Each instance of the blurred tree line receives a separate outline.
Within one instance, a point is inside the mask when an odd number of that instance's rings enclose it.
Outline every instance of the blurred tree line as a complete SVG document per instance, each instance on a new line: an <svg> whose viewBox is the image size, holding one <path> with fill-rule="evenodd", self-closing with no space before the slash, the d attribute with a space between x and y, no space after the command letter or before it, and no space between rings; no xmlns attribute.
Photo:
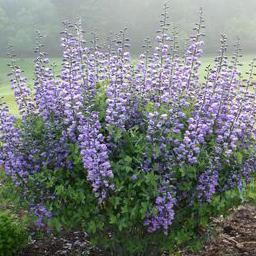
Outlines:
<svg viewBox="0 0 256 256"><path fill-rule="evenodd" d="M0 0L0 53L2 56L6 55L8 43L11 43L15 48L18 55L25 56L32 56L35 43L35 31L38 29L46 36L45 41L49 54L56 57L59 53L59 33L62 28L62 20L72 20L81 17L89 41L92 31L96 31L101 39L107 37L110 32L116 33L124 27L128 27L129 34L134 52L140 51L144 39L147 37L153 38L159 24L161 9L164 1L160 0L47 0ZM203 7L206 24L206 51L209 53L215 53L221 33L226 33L232 44L240 36L242 49L246 52L256 52L256 0L171 0L169 4L170 8L170 22L176 26L179 34L181 47L185 44L185 40L189 35L198 16L199 7Z"/></svg>

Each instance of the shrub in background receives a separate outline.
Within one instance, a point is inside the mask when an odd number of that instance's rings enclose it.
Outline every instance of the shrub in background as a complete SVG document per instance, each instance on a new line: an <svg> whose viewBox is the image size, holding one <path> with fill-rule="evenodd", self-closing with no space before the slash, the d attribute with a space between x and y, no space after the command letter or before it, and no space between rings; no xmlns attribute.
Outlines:
<svg viewBox="0 0 256 256"><path fill-rule="evenodd" d="M225 35L221 39L221 49L213 67L208 68L203 82L199 79L200 59L202 53L203 19L201 14L184 54L179 57L175 34L169 36L168 14L165 6L154 49L147 42L136 64L132 63L128 48L129 41L124 30L116 37L109 40L106 48L100 47L96 39L91 46L83 40L83 32L79 23L73 25L67 22L62 37L63 61L60 75L56 76L40 44L37 49L38 56L35 62L35 78L34 93L31 92L19 67L12 63L11 81L20 113L20 119L10 115L7 107L3 104L0 111L1 157L6 174L10 176L30 208L37 217L37 226L60 230L81 228L88 232L92 241L114 255L153 255L195 241L200 228L206 226L210 217L228 208L233 196L229 191L236 189L243 191L255 169L255 116L256 104L253 79L254 67L253 62L247 79L242 79L239 70L240 49L238 44L231 61L225 56L227 48ZM199 246L197 241L193 247Z"/></svg>

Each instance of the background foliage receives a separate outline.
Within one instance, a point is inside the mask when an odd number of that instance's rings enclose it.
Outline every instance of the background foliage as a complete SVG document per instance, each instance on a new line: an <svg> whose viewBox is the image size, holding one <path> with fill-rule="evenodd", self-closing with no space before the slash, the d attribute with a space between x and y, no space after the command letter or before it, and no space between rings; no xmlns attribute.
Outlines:
<svg viewBox="0 0 256 256"><path fill-rule="evenodd" d="M88 39L92 38L91 34L92 29L96 29L101 38L105 38L110 32L117 33L119 29L127 26L132 40L132 48L134 53L139 52L145 36L152 38L157 28L162 1L156 0L144 0L140 1L134 0L76 0L72 1L64 0L0 0L0 53L4 56L6 56L8 42L13 44L18 54L22 56L31 56L33 53L35 34L35 29L40 29L43 34L47 35L46 42L49 54L55 56L60 54L58 35L63 20L81 17L85 25ZM180 35L180 40L183 45L191 30L193 22L197 16L199 8L203 7L206 18L206 44L208 53L214 53L217 48L218 38L221 33L226 33L232 42L238 35L242 40L242 48L247 52L255 52L256 48L255 44L256 34L255 26L256 20L255 16L256 4L255 0L227 0L223 1L209 0L173 0L170 4L171 7L170 12L171 21L174 22Z"/></svg>

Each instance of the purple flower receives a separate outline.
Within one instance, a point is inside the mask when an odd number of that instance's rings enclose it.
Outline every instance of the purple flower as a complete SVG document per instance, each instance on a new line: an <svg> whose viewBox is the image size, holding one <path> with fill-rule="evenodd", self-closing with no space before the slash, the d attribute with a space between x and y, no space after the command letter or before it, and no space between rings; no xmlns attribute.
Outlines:
<svg viewBox="0 0 256 256"><path fill-rule="evenodd" d="M199 176L197 188L198 195L198 199L201 201L203 201L210 202L214 194L217 192L218 180L219 175L217 170L213 170L209 169L204 172Z"/></svg>
<svg viewBox="0 0 256 256"><path fill-rule="evenodd" d="M148 232L152 233L161 230L163 230L166 235L168 234L168 231L174 219L175 214L173 209L175 205L176 201L176 200L172 195L170 192L164 192L156 198L155 203L156 215L152 214L152 212L149 212L146 219L144 223L145 226L147 226Z"/></svg>
<svg viewBox="0 0 256 256"><path fill-rule="evenodd" d="M114 186L112 182L113 174L111 169L111 165L109 161L107 147L104 141L104 136L100 132L101 127L100 123L98 119L98 114L94 112L87 118L81 118L78 129L80 134L78 138L79 144L81 150L81 154L84 166L87 172L87 178L93 187L93 191L100 202L104 201L107 197L110 191L114 189Z"/></svg>

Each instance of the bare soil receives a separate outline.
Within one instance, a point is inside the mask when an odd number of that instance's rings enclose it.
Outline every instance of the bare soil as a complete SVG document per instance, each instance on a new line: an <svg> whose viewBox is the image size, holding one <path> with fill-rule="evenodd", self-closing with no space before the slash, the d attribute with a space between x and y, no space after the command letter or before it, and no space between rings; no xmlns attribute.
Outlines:
<svg viewBox="0 0 256 256"><path fill-rule="evenodd" d="M207 243L202 253L196 255L201 256L241 256L256 256L256 207L250 204L246 204L235 209L233 211L229 217L225 219L219 217L215 222L216 226L215 229L217 233L212 240Z"/></svg>

